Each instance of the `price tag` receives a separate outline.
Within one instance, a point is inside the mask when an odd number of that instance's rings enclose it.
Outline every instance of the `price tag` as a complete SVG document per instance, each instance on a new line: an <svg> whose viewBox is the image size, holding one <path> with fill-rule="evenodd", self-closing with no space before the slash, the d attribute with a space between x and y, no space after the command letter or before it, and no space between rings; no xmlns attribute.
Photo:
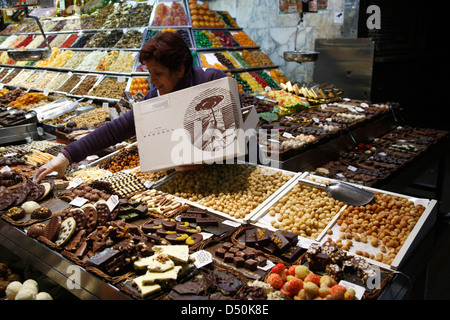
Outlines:
<svg viewBox="0 0 450 320"><path fill-rule="evenodd" d="M6 172L11 171L10 167L6 165L6 166L3 167L0 171L0 173L2 173Z"/></svg>
<svg viewBox="0 0 450 320"><path fill-rule="evenodd" d="M356 167L352 166L348 166L347 169L353 172L356 172L358 169Z"/></svg>
<svg viewBox="0 0 450 320"><path fill-rule="evenodd" d="M359 300L361 300L364 294L365 290L365 288L361 286L355 284L344 280L339 281L339 285L341 285L345 287L347 289L351 289L355 290L355 298Z"/></svg>
<svg viewBox="0 0 450 320"><path fill-rule="evenodd" d="M238 222L233 221L229 220L224 220L222 223L226 225L228 225L234 227L239 227L241 224Z"/></svg>
<svg viewBox="0 0 450 320"><path fill-rule="evenodd" d="M102 104L102 108L105 109L109 109L109 105L108 102L103 102Z"/></svg>
<svg viewBox="0 0 450 320"><path fill-rule="evenodd" d="M111 195L107 201L106 202L110 211L113 211L115 207L116 207L119 202L119 197L116 195Z"/></svg>
<svg viewBox="0 0 450 320"><path fill-rule="evenodd" d="M427 208L429 204L429 200L427 199L417 199L415 200L414 201L414 205L416 206L420 205L424 207L425 208Z"/></svg>
<svg viewBox="0 0 450 320"><path fill-rule="evenodd" d="M76 178L71 181L70 182L66 189L76 188L78 186L82 183L83 183L83 180L79 178Z"/></svg>
<svg viewBox="0 0 450 320"><path fill-rule="evenodd" d="M98 159L100 157L97 155L92 155L87 157L86 156L86 160L91 161Z"/></svg>
<svg viewBox="0 0 450 320"><path fill-rule="evenodd" d="M313 120L315 123L319 123L320 121L318 118L314 117L313 116Z"/></svg>
<svg viewBox="0 0 450 320"><path fill-rule="evenodd" d="M327 104L321 104L320 107L322 110L327 108Z"/></svg>
<svg viewBox="0 0 450 320"><path fill-rule="evenodd" d="M83 206L87 201L88 203L88 199L86 199L81 197L77 197L71 201L70 204L71 205L79 207Z"/></svg>
<svg viewBox="0 0 450 320"><path fill-rule="evenodd" d="M287 132L285 132L281 135L284 137L290 139L295 139L295 137L291 134Z"/></svg>
<svg viewBox="0 0 450 320"><path fill-rule="evenodd" d="M367 104L368 103L363 102L359 105L363 108L366 108L370 106Z"/></svg>
<svg viewBox="0 0 450 320"><path fill-rule="evenodd" d="M126 80L127 79L123 76L119 76L117 79L118 82L125 82Z"/></svg>
<svg viewBox="0 0 450 320"><path fill-rule="evenodd" d="M144 182L144 186L148 189L149 189L156 183L153 181L148 180Z"/></svg>
<svg viewBox="0 0 450 320"><path fill-rule="evenodd" d="M298 238L297 246L298 246L304 249L308 249L311 245L312 244L317 242L315 241L310 239L299 237Z"/></svg>
<svg viewBox="0 0 450 320"><path fill-rule="evenodd" d="M212 261L212 256L210 252L204 250L200 250L200 251L195 252L191 255L195 260L194 264L196 268L200 268L211 263Z"/></svg>
<svg viewBox="0 0 450 320"><path fill-rule="evenodd" d="M45 89L43 92L44 95L47 96L48 96L50 91L48 90L50 89Z"/></svg>

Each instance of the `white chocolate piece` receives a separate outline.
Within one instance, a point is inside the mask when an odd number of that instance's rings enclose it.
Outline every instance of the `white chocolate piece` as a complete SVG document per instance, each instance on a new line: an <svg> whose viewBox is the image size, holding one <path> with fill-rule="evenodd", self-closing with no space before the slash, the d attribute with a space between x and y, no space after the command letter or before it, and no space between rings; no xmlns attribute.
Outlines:
<svg viewBox="0 0 450 320"><path fill-rule="evenodd" d="M163 272L153 272L147 271L142 280L142 284L145 285L154 284L154 283L159 281L176 280L178 276L178 274L182 267L180 266L176 266L171 269L167 271Z"/></svg>
<svg viewBox="0 0 450 320"><path fill-rule="evenodd" d="M158 253L162 253L166 254L172 259L178 262L185 263L187 263L189 259L189 246L187 245L156 245L158 246L153 246L153 250Z"/></svg>
<svg viewBox="0 0 450 320"><path fill-rule="evenodd" d="M147 257L141 259L137 261L135 261L134 266L137 269L143 269L147 268L149 271L158 272L163 272L167 271L171 269L175 266L174 262L165 254L154 254L154 255Z"/></svg>
<svg viewBox="0 0 450 320"><path fill-rule="evenodd" d="M144 298L153 293L161 290L161 286L158 284L144 285L143 282L145 275L137 277L133 280L133 284L135 284L140 292L143 298Z"/></svg>

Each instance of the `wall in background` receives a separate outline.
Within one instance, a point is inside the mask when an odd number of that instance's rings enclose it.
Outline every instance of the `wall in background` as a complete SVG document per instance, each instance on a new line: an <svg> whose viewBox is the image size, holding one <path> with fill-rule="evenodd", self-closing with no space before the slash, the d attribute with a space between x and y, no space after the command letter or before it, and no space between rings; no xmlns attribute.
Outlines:
<svg viewBox="0 0 450 320"><path fill-rule="evenodd" d="M295 62L286 62L283 57L283 52L295 50L295 35L300 18L299 14L278 15L278 1L272 0L208 0L209 5L212 10L221 10L228 11L232 17L236 19L237 24L258 44L263 52L268 55L273 62L290 78L292 82L311 82L313 78L314 66L314 62L309 62L300 64ZM342 23L336 23L334 17L336 12L344 12L344 0L328 0L328 8L325 12L311 13L305 13L303 21L298 32L297 41L297 50L314 50L314 43L316 38L338 38L342 37Z"/></svg>

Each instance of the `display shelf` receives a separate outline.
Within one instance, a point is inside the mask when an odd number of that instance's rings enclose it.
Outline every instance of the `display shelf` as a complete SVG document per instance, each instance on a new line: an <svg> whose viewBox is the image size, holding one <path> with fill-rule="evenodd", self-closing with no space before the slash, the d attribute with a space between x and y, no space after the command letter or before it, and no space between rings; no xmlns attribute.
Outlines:
<svg viewBox="0 0 450 320"><path fill-rule="evenodd" d="M34 266L45 275L52 279L61 286L65 288L75 296L84 300L96 300L100 299L105 300L129 300L130 298L115 287L90 273L81 267L68 260L57 252L43 245L37 241L27 236L25 232L15 227L0 219L0 238L1 243L24 261Z"/></svg>
<svg viewBox="0 0 450 320"><path fill-rule="evenodd" d="M368 187L362 187L362 188L375 194L387 195L413 203L416 207L420 205L424 207L424 211L413 227L400 249L395 256L391 263L386 263L374 258L366 258L371 264L376 265L384 269L394 270L398 270L403 267L405 262L410 256L420 242L422 238L426 236L433 226L436 221L437 213L436 207L437 201L433 199L418 198ZM336 221L342 216L344 210L349 208L349 204L344 204L334 216L324 223L322 229L312 237L305 237L299 236L299 242L306 250L312 242L318 242L322 243L330 239L335 242L341 240L345 242L340 236L343 233ZM257 226L273 230L278 230L272 225L278 221L278 212L273 216L269 214L271 210L282 198L286 198L292 191L295 186L302 183L295 181L269 201L265 207L252 217L248 222ZM369 239L365 242L356 241L353 237L347 240L352 240L352 244L348 252L353 255L358 251L367 253L374 257L378 254L387 254L381 251L382 244L371 245ZM327 184L338 180L329 179L305 172L300 177ZM290 197L292 201L296 200Z"/></svg>

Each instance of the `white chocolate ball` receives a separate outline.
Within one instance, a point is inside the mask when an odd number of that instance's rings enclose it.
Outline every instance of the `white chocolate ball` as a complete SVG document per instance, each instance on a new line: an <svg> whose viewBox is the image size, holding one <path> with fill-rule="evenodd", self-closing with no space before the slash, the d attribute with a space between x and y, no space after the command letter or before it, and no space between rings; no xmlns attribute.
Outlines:
<svg viewBox="0 0 450 320"><path fill-rule="evenodd" d="M8 300L15 300L15 297L22 287L22 283L18 281L14 281L9 283L5 291L6 296Z"/></svg>
<svg viewBox="0 0 450 320"><path fill-rule="evenodd" d="M51 295L49 293L45 292L39 292L36 296L36 300L53 300Z"/></svg>
<svg viewBox="0 0 450 320"><path fill-rule="evenodd" d="M17 294L15 298L15 300L35 300L37 295L36 292L31 289L28 288L30 287L24 287L26 288L22 288Z"/></svg>

